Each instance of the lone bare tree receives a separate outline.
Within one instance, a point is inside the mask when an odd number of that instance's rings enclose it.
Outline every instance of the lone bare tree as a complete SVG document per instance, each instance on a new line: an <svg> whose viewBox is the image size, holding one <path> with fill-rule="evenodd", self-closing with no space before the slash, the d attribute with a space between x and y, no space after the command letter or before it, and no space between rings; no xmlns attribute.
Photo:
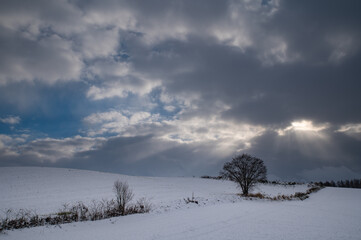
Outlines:
<svg viewBox="0 0 361 240"><path fill-rule="evenodd" d="M121 215L126 215L126 205L133 199L134 195L127 182L123 182L119 180L116 180L114 183L113 189L116 195L116 198L118 209L119 210Z"/></svg>
<svg viewBox="0 0 361 240"><path fill-rule="evenodd" d="M243 154L237 156L233 158L231 162L224 163L223 169L220 173L222 177L226 178L239 184L242 190L244 196L247 196L252 187L259 181L266 180L267 170L264 164L263 160L260 159L247 154Z"/></svg>

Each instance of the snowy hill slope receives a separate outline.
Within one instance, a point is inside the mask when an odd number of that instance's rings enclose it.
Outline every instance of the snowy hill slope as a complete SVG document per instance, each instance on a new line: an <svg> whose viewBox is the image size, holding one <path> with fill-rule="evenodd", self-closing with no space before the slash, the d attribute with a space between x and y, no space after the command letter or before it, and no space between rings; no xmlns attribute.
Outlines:
<svg viewBox="0 0 361 240"><path fill-rule="evenodd" d="M64 169L38 168L0 168L0 208L32 208L44 213L51 211L56 211L61 203L81 200L85 202L92 199L113 198L112 187L114 180L119 179L127 180L136 194L136 198L143 196L149 197L154 205L155 210L148 214L138 214L90 222L79 222L54 226L46 226L27 229L8 231L0 235L1 239L9 240L16 239L45 239L49 240L62 239L87 240L104 239L108 240L117 239L167 239L171 240L188 239L299 239L360 239L361 233L361 210L360 206L361 190L357 189L325 188L303 201L290 201L242 200L234 195L239 191L232 182L193 178L157 178L137 177L95 172ZM287 194L307 189L304 185L292 187L261 185L257 191L262 191L270 195ZM191 196L192 190L204 205L184 204L183 198Z"/></svg>
<svg viewBox="0 0 361 240"><path fill-rule="evenodd" d="M118 179L127 181L135 194L134 200L145 197L154 205L154 211L161 211L162 209L177 208L184 203L184 198L191 197L193 192L195 197L203 203L209 203L223 201L230 202L240 198L234 194L241 192L233 182L207 179L191 178L140 177L81 170L53 168L23 167L7 168L0 168L0 212L9 209L17 210L23 208L23 209L34 210L39 214L47 214L56 212L66 203L70 204L81 201L87 204L93 200L114 199L114 194L112 190L114 181ZM260 185L253 191L262 192L271 195L283 194L288 195L298 192L303 192L307 190L307 185L287 186L280 186Z"/></svg>

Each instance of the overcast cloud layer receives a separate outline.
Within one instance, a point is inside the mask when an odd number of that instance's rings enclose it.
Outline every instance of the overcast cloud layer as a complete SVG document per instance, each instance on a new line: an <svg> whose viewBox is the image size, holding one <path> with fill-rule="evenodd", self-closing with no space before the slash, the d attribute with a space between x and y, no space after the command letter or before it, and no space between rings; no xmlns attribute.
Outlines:
<svg viewBox="0 0 361 240"><path fill-rule="evenodd" d="M285 1L279 0L247 1L113 1L49 0L21 1L12 0L0 2L0 166L54 166L107 171L137 175L168 176L217 175L223 164L237 154L250 153L265 160L271 178L303 180L338 180L348 178L361 178L361 1Z"/></svg>

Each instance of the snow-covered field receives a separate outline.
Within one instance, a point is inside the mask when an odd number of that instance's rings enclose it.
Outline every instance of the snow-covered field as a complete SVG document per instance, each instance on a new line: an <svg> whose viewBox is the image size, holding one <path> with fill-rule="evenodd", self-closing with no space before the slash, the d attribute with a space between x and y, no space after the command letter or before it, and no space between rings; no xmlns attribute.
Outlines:
<svg viewBox="0 0 361 240"><path fill-rule="evenodd" d="M78 170L45 168L0 168L0 210L25 208L34 210L40 214L46 214L58 211L64 203L74 203L78 201L89 203L93 200L110 199L115 197L112 191L113 182L118 179L127 181L135 193L135 200L141 197L146 197L153 205L153 211L148 214L138 214L92 222L82 222L66 224L59 226L51 226L9 231L0 235L0 239L218 239L360 239L361 233L361 190L353 189L327 188L313 194L304 201L287 201L281 202L262 200L242 200L236 195L239 191L233 182L194 178L166 178L138 177ZM306 191L307 185L286 186L259 185L253 192L262 192L271 196L282 194L288 195L295 192ZM200 204L186 204L183 199L192 196L192 191Z"/></svg>
<svg viewBox="0 0 361 240"><path fill-rule="evenodd" d="M23 167L16 168L0 168L0 213L10 208L16 210L23 208L24 209L34 210L39 214L47 214L56 212L61 208L64 203L72 204L81 201L88 204L93 200L111 199L115 198L113 191L113 187L114 181L118 179L127 181L135 194L134 201L142 197L146 197L153 205L154 211L160 211L172 208L178 208L182 205L185 205L184 198L191 198L193 193L196 200L203 204L211 204L217 202L232 202L240 199L237 195L240 191L233 182L207 179L193 178L170 178L130 176L90 171L69 169L51 168ZM303 192L307 190L307 185L285 186L260 185L254 189L254 192L262 192L271 196L281 194L289 195L295 192Z"/></svg>

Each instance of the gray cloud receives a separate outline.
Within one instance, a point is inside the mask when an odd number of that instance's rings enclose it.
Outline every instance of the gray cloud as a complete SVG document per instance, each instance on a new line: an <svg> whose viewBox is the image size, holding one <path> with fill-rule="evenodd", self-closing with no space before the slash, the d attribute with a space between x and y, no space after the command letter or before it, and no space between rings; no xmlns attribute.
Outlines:
<svg viewBox="0 0 361 240"><path fill-rule="evenodd" d="M39 104L49 116L63 117L55 111L61 101L75 101L64 97L54 100L47 91L66 93L69 89L78 88L77 107L68 112L81 111L78 121L87 137L62 139L50 138L34 141L10 143L11 134L5 135L0 164L38 164L40 158L45 165L98 169L135 174L158 175L217 174L223 162L239 151L245 151L264 158L272 174L284 178L310 179L316 175L334 176L356 175L361 172L360 151L361 98L359 93L361 70L361 25L359 1L214 1L110 1L34 1L27 3L12 1L1 3L0 18L0 88L3 112L1 116L16 115L26 122L22 114L30 115ZM141 121L131 121L132 115L141 112L147 116ZM11 104L15 110L10 111L6 104ZM115 118L103 118L110 114ZM95 136L105 138L101 142Z"/></svg>
<svg viewBox="0 0 361 240"><path fill-rule="evenodd" d="M318 121L347 122L357 122L360 118L360 112L354 110L360 107L359 95L357 89L360 71L357 63L360 57L358 53L349 64L340 66L328 65L317 66L304 62L268 67L263 66L254 56L253 52L247 53L234 52L232 48L210 42L205 46L202 39L192 39L192 45L172 41L169 48L163 49L164 53L149 59L135 59L134 64L136 70L150 72L166 80L162 83L172 95L184 92L192 92L200 94L205 101L204 106L220 100L233 107L224 115L240 120L270 124L288 122L296 118L311 118ZM169 59L165 56L167 51L177 56L173 59ZM189 65L195 67L190 69Z"/></svg>
<svg viewBox="0 0 361 240"><path fill-rule="evenodd" d="M199 143L193 144L179 144L172 142L161 140L151 135L146 136L126 137L114 137L105 141L101 138L95 139L83 138L79 137L60 140L54 139L45 139L32 142L19 148L15 148L12 153L6 152L7 149L0 148L0 166L39 166L66 167L124 173L122 174L161 176L184 176L208 174L217 172L220 166L219 157L211 154L213 146L206 144ZM0 140L5 138L0 136Z"/></svg>
<svg viewBox="0 0 361 240"><path fill-rule="evenodd" d="M80 56L72 51L71 42L55 35L41 40L27 38L16 32L0 26L0 38L2 43L0 49L1 56L0 61L0 84L3 85L10 82L39 80L51 84L59 80L65 81L72 80L77 80L80 76L83 65Z"/></svg>

